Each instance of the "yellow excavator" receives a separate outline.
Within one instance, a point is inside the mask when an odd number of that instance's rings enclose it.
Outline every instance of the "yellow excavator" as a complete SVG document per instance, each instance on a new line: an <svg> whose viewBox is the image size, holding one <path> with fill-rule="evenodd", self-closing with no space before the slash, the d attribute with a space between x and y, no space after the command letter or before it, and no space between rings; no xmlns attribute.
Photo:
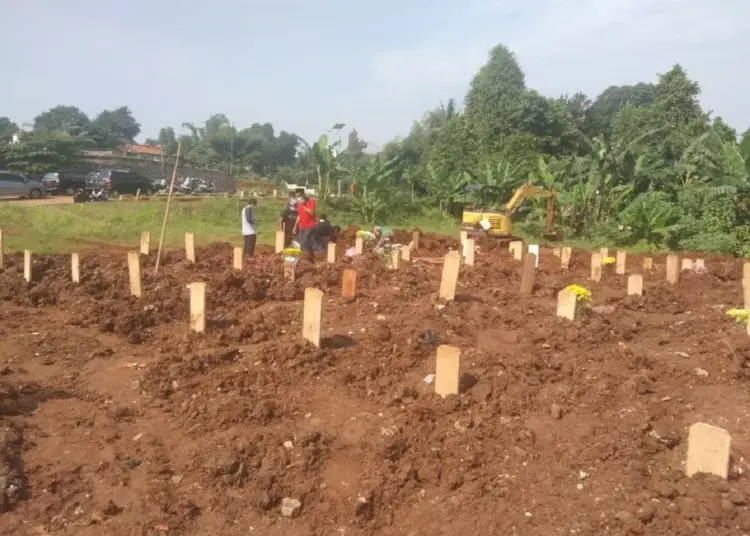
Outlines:
<svg viewBox="0 0 750 536"><path fill-rule="evenodd" d="M469 185L465 187L465 193L481 194L481 204L468 205L463 208L461 230L466 231L469 236L488 236L501 239L512 239L512 216L526 199L547 198L546 229L543 237L549 241L558 241L562 239L562 233L554 227L556 191L537 187L527 182L516 190L509 201L499 209L492 201L496 201L499 194L499 188L485 185Z"/></svg>

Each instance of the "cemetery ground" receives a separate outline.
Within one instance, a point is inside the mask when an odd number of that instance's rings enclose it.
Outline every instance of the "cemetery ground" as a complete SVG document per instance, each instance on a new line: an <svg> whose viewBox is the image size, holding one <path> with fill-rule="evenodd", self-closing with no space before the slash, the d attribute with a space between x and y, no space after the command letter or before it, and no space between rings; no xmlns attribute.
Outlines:
<svg viewBox="0 0 750 536"><path fill-rule="evenodd" d="M549 248L542 247L531 295L521 295L521 266L506 249L481 243L473 266L461 266L454 301L438 301L443 256L459 241L423 234L411 260L392 270L371 251L351 261L341 257L355 239L351 229L340 237L336 263L299 264L294 282L284 279L281 258L265 245L238 272L229 243L198 246L194 264L180 248L165 253L156 276L153 231L150 255L141 255L141 298L132 297L125 249L101 247L80 254L80 284L71 280L71 255L32 255L31 283L24 280L24 254L6 253L0 286L0 533L18 535L466 535L483 534L556 535L734 535L750 533L750 485L747 475L750 446L750 344L746 330L727 317L726 310L743 306L741 259L705 257L706 273L684 271L675 285L665 281L665 259L657 256L652 270L644 271L642 257L627 257L627 274L644 273L643 296L626 296L627 276L605 273L599 282L589 281L591 252L574 250L567 272ZM732 435L728 478L685 474L688 428L698 421L724 428ZM460 393L443 398L435 393L436 355L441 344L460 348ZM303 296L311 286L323 291L320 347L302 340ZM573 322L556 316L558 291L573 283L591 290L591 308ZM191 331L189 283L206 282L205 333ZM341 298L343 270L358 272L355 298ZM398 232L397 241L407 242L412 235Z"/></svg>

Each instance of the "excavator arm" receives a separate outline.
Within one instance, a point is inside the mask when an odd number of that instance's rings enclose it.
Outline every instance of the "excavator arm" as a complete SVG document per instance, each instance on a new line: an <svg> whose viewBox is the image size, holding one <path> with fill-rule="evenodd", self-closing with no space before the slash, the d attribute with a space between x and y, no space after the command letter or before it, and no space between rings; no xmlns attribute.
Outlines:
<svg viewBox="0 0 750 536"><path fill-rule="evenodd" d="M556 199L556 192L553 190L549 190L533 186L532 184L526 183L517 189L511 198L505 206L506 215L510 218L526 199L543 198L547 198L546 217L546 230L545 235L549 236L558 235L554 228L554 218Z"/></svg>

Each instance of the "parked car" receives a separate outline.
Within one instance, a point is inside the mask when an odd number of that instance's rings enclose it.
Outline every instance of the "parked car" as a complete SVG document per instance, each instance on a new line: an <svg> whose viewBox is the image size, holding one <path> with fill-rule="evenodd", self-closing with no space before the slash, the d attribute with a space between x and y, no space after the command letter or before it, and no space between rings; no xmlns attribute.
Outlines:
<svg viewBox="0 0 750 536"><path fill-rule="evenodd" d="M0 170L0 196L11 197L26 197L36 199L42 198L45 194L44 187L41 181L31 179L20 173Z"/></svg>
<svg viewBox="0 0 750 536"><path fill-rule="evenodd" d="M89 173L86 178L86 189L91 190L98 188L102 188L108 191L110 197L116 197L122 194L136 194L139 189L141 194L149 197L156 189L154 182L150 179L133 171L122 169L104 169L95 171Z"/></svg>
<svg viewBox="0 0 750 536"><path fill-rule="evenodd" d="M79 170L63 170L59 171L46 173L42 178L42 182L47 193L63 193L70 196L74 195L77 189L81 189L86 187L86 179L88 172Z"/></svg>

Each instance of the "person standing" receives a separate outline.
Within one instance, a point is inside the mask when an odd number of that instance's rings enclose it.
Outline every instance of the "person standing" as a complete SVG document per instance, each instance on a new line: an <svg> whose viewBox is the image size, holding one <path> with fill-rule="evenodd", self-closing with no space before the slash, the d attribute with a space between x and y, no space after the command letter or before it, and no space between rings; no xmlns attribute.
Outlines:
<svg viewBox="0 0 750 536"><path fill-rule="evenodd" d="M314 231L317 223L316 214L316 202L307 195L303 195L302 200L297 205L297 218L294 230L299 232L299 238L302 255L310 260L314 260Z"/></svg>
<svg viewBox="0 0 750 536"><path fill-rule="evenodd" d="M279 230L284 231L284 246L285 248L289 247L293 239L294 229L296 225L297 215L296 209L287 205L280 215L279 224Z"/></svg>
<svg viewBox="0 0 750 536"><path fill-rule="evenodd" d="M242 223L243 245L243 252L245 256L253 256L257 239L256 230L255 209L257 205L257 199L249 199L247 204L242 210Z"/></svg>

